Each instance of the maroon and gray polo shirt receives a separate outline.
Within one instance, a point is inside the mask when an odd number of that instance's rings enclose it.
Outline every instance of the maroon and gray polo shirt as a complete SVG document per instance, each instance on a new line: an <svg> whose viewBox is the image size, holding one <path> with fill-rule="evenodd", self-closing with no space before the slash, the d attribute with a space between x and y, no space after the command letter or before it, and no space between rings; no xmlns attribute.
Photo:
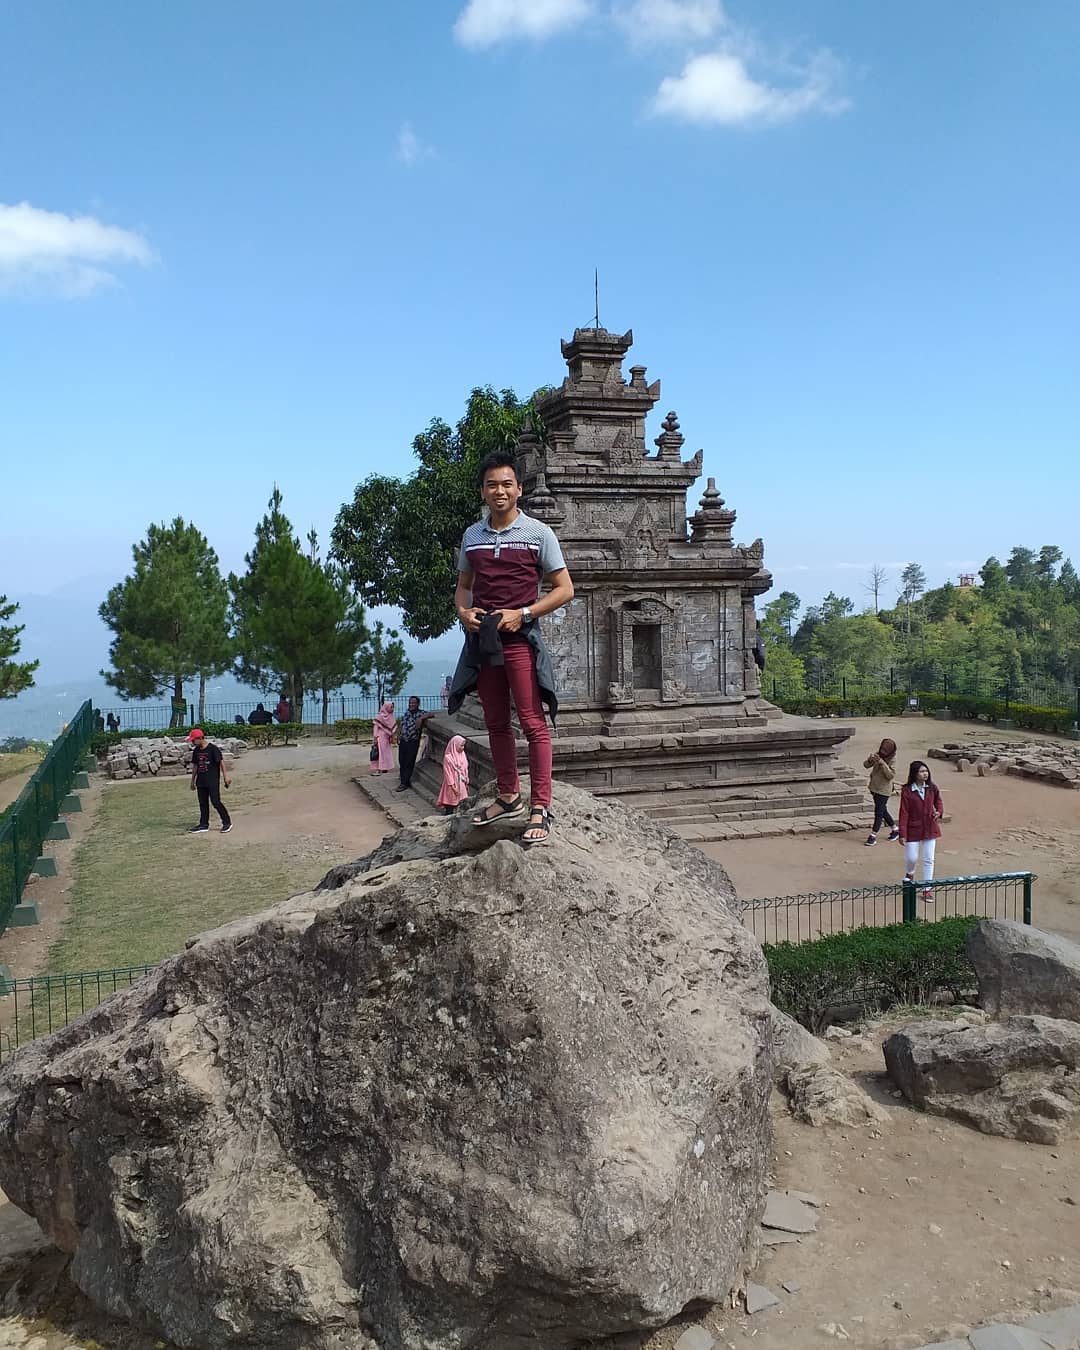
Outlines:
<svg viewBox="0 0 1080 1350"><path fill-rule="evenodd" d="M468 527L464 534L458 558L458 571L473 573L472 599L474 607L490 612L502 609L517 609L532 605L537 599L542 578L567 566L557 539L548 526L519 510L516 520L501 530L493 529L487 517Z"/></svg>

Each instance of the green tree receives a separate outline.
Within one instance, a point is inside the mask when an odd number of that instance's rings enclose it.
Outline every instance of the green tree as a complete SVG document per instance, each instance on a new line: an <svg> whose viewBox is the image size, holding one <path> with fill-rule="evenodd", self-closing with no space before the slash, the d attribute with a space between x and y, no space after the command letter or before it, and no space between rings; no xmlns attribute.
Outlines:
<svg viewBox="0 0 1080 1350"><path fill-rule="evenodd" d="M801 605L800 598L793 592L785 591L764 607L761 621L763 640L774 647L780 644L791 645L797 615Z"/></svg>
<svg viewBox="0 0 1080 1350"><path fill-rule="evenodd" d="M239 657L239 678L268 694L287 687L295 720L302 720L304 695L309 685L321 686L328 651L334 651L340 628L347 620L348 602L343 590L315 559L305 553L281 507L283 497L275 485L266 514L256 528L254 548L246 555L247 571L242 577L230 573L231 615Z"/></svg>
<svg viewBox="0 0 1080 1350"><path fill-rule="evenodd" d="M379 705L401 693L412 669L397 630L385 628L380 620L368 632L366 641L359 654L356 664L356 681L366 695L375 695Z"/></svg>
<svg viewBox="0 0 1080 1350"><path fill-rule="evenodd" d="M1036 558L1033 550L1020 546L1012 548L1008 561L1005 565L1005 570L1012 586L1022 589L1027 589L1033 584L1037 576L1036 565Z"/></svg>
<svg viewBox="0 0 1080 1350"><path fill-rule="evenodd" d="M11 625L6 622L14 617L19 607L16 602L8 602L7 595L0 595L0 698L13 698L34 684L34 673L40 665L38 661L19 663L14 660L21 650L20 636L25 629L25 625Z"/></svg>
<svg viewBox="0 0 1080 1350"><path fill-rule="evenodd" d="M200 674L217 674L228 668L234 658L227 627L228 596L215 552L198 528L178 517L169 525L150 524L145 539L133 546L133 573L110 590L98 613L114 635L109 652L113 670L101 672L107 682L124 699L143 699L168 693L177 703L184 699L184 682ZM172 725L181 724L184 715L174 709Z"/></svg>
<svg viewBox="0 0 1080 1350"><path fill-rule="evenodd" d="M405 480L375 474L356 487L353 500L340 508L331 534L332 556L342 564L361 599L369 605L394 605L402 610L404 630L417 639L432 639L451 629L456 620L453 603L458 550L464 529L479 517L481 505L476 473L481 459L495 450L512 449L532 405L507 389L498 394L490 387L473 389L465 414L454 429L437 418L412 443L420 467Z"/></svg>
<svg viewBox="0 0 1080 1350"><path fill-rule="evenodd" d="M995 601L1001 598L1007 590L1009 580L1007 572L996 557L990 556L979 571L984 599Z"/></svg>

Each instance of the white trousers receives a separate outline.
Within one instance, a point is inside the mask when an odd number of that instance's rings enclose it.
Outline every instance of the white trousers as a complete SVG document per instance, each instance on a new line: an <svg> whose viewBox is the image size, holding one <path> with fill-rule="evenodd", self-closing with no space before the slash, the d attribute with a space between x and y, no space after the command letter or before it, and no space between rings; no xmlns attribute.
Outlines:
<svg viewBox="0 0 1080 1350"><path fill-rule="evenodd" d="M925 839L916 841L909 841L904 844L905 870L907 877L914 878L917 865L921 860L923 874L918 880L925 881L933 880L936 839Z"/></svg>

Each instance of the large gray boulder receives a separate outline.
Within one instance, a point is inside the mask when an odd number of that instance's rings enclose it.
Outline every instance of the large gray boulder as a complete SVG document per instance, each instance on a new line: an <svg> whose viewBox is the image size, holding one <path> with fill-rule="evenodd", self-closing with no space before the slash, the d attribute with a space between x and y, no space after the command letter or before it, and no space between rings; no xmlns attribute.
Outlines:
<svg viewBox="0 0 1080 1350"><path fill-rule="evenodd" d="M909 1101L927 1112L960 1120L984 1133L1053 1145L1074 1134L1080 1121L1080 1024L1039 1016L1017 1016L976 1026L939 1022L913 1023L890 1036L883 1044L886 1069L891 1079Z"/></svg>
<svg viewBox="0 0 1080 1350"><path fill-rule="evenodd" d="M335 870L317 890L202 936L148 977L67 1028L18 1052L0 1076L0 1186L70 1254L72 1279L99 1305L185 1347L259 1347L263 1350L444 1350L558 1347L666 1322L691 1302L723 1300L737 1283L764 1204L770 1143L771 1030L766 970L757 944L728 907L733 891L723 870L655 821L557 784L553 841L529 852L440 817L399 833L367 859Z"/></svg>
<svg viewBox="0 0 1080 1350"><path fill-rule="evenodd" d="M966 950L978 977L980 1005L995 1017L1017 1014L1038 1014L1048 1017L1080 1021L1080 946L1061 937L1021 923L1001 920L984 920L972 928L966 940Z"/></svg>

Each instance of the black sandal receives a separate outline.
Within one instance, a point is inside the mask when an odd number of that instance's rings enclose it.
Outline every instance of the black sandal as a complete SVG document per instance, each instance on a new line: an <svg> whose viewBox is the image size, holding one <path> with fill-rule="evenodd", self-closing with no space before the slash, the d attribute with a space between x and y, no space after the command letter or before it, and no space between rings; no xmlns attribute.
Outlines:
<svg viewBox="0 0 1080 1350"><path fill-rule="evenodd" d="M509 803L497 797L492 804L496 809L496 814L487 816L486 812L490 807L472 817L472 825L478 827L489 825L500 819L515 817L523 813L525 808L519 794Z"/></svg>
<svg viewBox="0 0 1080 1350"><path fill-rule="evenodd" d="M546 843L550 837L552 824L554 819L549 809L545 807L534 806L530 810L530 821L522 837L522 843L524 847L532 847ZM539 832L539 837L530 839L525 837L530 831ZM535 824L531 822L533 817L540 817L539 822Z"/></svg>

